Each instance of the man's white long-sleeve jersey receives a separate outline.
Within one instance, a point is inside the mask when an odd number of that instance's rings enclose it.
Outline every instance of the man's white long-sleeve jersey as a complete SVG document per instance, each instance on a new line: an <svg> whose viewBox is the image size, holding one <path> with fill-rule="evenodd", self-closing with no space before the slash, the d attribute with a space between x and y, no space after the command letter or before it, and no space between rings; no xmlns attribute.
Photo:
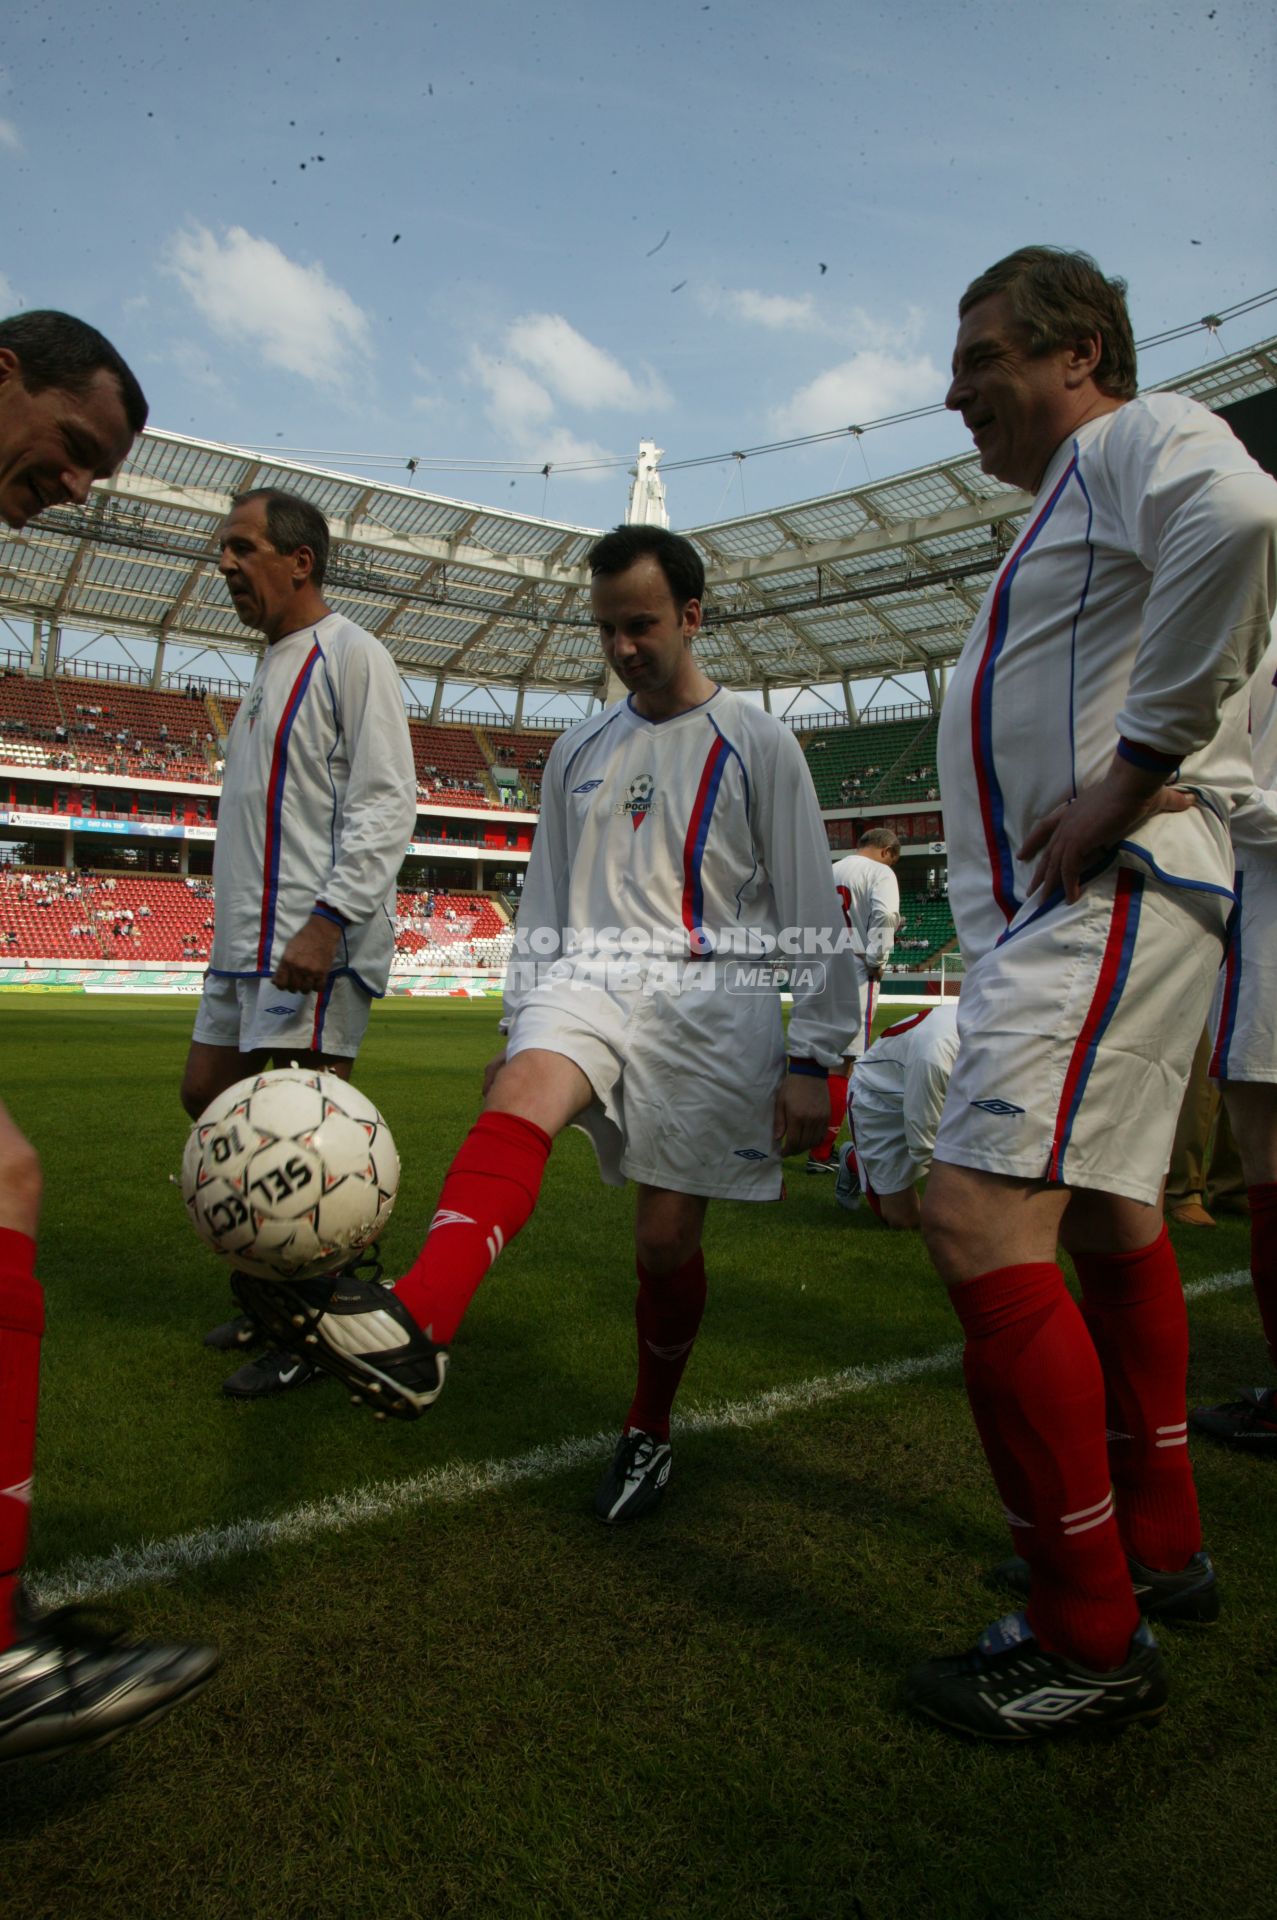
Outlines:
<svg viewBox="0 0 1277 1920"><path fill-rule="evenodd" d="M533 990L538 972L559 955L580 983L615 977L619 963L634 961L636 977L651 961L710 962L725 953L768 958L793 969L788 1051L835 1070L858 1023L852 971L815 792L800 748L791 733L765 711L719 687L704 704L659 722L647 720L626 700L561 735L550 752L542 782L541 810L517 920L515 955L507 975L505 1010L507 1023Z"/></svg>
<svg viewBox="0 0 1277 1920"><path fill-rule="evenodd" d="M1243 870L1256 861L1277 862L1277 628L1249 689L1249 720L1253 778L1253 785L1235 809L1231 823L1236 868Z"/></svg>
<svg viewBox="0 0 1277 1920"><path fill-rule="evenodd" d="M1277 583L1277 484L1260 470L1226 424L1192 399L1152 393L1086 423L1056 450L1016 545L990 586L949 684L940 724L938 762L950 866L950 900L964 957L971 962L996 944L1023 908L1033 864L1016 853L1032 827L1053 809L1102 779L1116 751L1197 791L1200 804L1190 811L1152 815L1115 852L1169 884L1228 894L1231 890L1230 813L1252 784L1246 738L1247 686L1267 642Z"/></svg>
<svg viewBox="0 0 1277 1920"><path fill-rule="evenodd" d="M843 907L845 923L854 936L856 953L873 969L881 969L891 953L900 919L900 897L897 877L890 866L858 853L853 853L835 862L832 870L836 890Z"/></svg>
<svg viewBox="0 0 1277 1920"><path fill-rule="evenodd" d="M414 763L398 673L386 649L372 635L335 613L266 647L229 733L214 855L215 921L210 973L243 976L269 976L289 941L319 906L345 923L332 970L350 973L373 995L385 993L394 945L395 878L412 834L416 802Z"/></svg>

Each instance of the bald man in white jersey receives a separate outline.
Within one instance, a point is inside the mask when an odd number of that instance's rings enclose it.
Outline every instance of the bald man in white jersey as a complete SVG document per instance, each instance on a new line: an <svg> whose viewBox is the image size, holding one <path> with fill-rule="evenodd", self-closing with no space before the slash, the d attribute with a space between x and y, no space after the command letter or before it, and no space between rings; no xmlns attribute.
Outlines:
<svg viewBox="0 0 1277 1920"><path fill-rule="evenodd" d="M938 736L952 907L967 969L959 1009L960 1044L923 1207L924 1236L966 1333L964 1365L970 1402L1029 1586L1028 1609L993 1625L970 1654L927 1663L910 1678L911 1703L946 1725L999 1741L1156 1715L1165 1707L1166 1670L1140 1613L1209 1619L1219 1604L1201 1536L1186 1439L1187 1316L1159 1204L1177 1112L1219 963L1233 888L1228 816L1250 784L1245 691L1267 641L1277 570L1277 492L1221 420L1174 393L1136 398L1134 349L1122 282L1107 281L1088 256L1034 247L1010 256L971 284L962 299L948 404L964 415L986 471L1034 496L1022 532L988 591L949 686ZM1083 1294L1079 1311L1056 1260L1060 1241L1071 1254Z"/></svg>
<svg viewBox="0 0 1277 1920"><path fill-rule="evenodd" d="M670 1474L670 1411L704 1311L706 1282L701 1240L710 1198L769 1200L781 1195L781 1154L813 1146L826 1129L826 1081L857 1024L848 955L834 951L842 925L814 790L797 741L767 713L709 681L691 651L702 621L703 565L691 543L656 527L621 527L591 549L592 603L605 657L630 696L557 740L542 778L541 813L517 926L518 954L506 982L507 1050L487 1071L485 1109L450 1168L421 1257L388 1298L357 1283L320 1289L255 1287L258 1309L278 1332L299 1328L307 1352L380 1413L415 1418L442 1390L449 1344L484 1273L531 1214L554 1136L575 1123L591 1137L605 1181L636 1181L638 1382L612 1464L596 1495L595 1513L612 1525L638 1518L660 1499ZM768 953L785 962L794 999L786 1050L776 986L758 972Z"/></svg>

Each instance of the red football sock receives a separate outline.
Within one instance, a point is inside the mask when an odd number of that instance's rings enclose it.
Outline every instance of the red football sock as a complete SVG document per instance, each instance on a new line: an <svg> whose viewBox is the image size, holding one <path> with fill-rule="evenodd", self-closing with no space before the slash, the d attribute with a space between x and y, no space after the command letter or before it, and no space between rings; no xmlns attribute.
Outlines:
<svg viewBox="0 0 1277 1920"><path fill-rule="evenodd" d="M34 1273L35 1241L16 1230L0 1228L0 1650L9 1647L17 1636L14 1605L28 1540L35 1445L40 1341L44 1323L43 1294Z"/></svg>
<svg viewBox="0 0 1277 1920"><path fill-rule="evenodd" d="M1105 1384L1109 1463L1114 1486L1119 1531L1126 1550L1145 1565L1166 1570L1182 1569L1202 1544L1198 1508L1187 1445L1186 1392L1188 1321L1174 1250L1164 1228L1156 1240L1143 1248L1125 1253L1077 1253L1073 1257L1083 1297L1082 1314L1100 1360Z"/></svg>
<svg viewBox="0 0 1277 1920"><path fill-rule="evenodd" d="M480 1282L505 1245L522 1229L533 1211L552 1142L550 1136L532 1122L504 1112L481 1113L451 1164L424 1245L416 1261L393 1290L419 1325L437 1344L446 1345L453 1337Z"/></svg>
<svg viewBox="0 0 1277 1920"><path fill-rule="evenodd" d="M846 1116L846 1107L848 1078L843 1075L830 1073L827 1081L830 1107L830 1122L825 1138L811 1152L809 1157L813 1160L822 1163L829 1161L838 1135Z"/></svg>
<svg viewBox="0 0 1277 1920"><path fill-rule="evenodd" d="M707 1291L703 1253L699 1250L679 1268L665 1275L654 1274L637 1262L639 1286L635 1306L638 1352L638 1383L625 1425L668 1439L672 1406L703 1316Z"/></svg>
<svg viewBox="0 0 1277 1920"><path fill-rule="evenodd" d="M1277 1366L1277 1182L1247 1187L1251 1216L1251 1274L1270 1359Z"/></svg>
<svg viewBox="0 0 1277 1920"><path fill-rule="evenodd" d="M1013 1542L1031 1567L1030 1624L1045 1649L1069 1654L1097 1670L1123 1665L1139 1616L1114 1516L1105 1438L1104 1384L1095 1350L1057 1264L1035 1263L994 1270L952 1287L949 1293L965 1331L964 1372L974 1418L1012 1529Z"/></svg>

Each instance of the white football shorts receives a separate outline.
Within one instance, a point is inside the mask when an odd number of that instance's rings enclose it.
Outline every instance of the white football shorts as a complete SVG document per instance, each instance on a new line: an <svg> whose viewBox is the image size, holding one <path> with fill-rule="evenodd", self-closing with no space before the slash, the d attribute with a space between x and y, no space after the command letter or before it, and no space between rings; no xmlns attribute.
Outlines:
<svg viewBox="0 0 1277 1920"><path fill-rule="evenodd" d="M195 1042L247 1052L268 1051L278 1058L290 1052L315 1052L334 1058L356 1058L367 1028L372 999L350 974L332 973L322 993L284 992L268 978L206 975L193 1035Z"/></svg>
<svg viewBox="0 0 1277 1920"><path fill-rule="evenodd" d="M560 978L537 987L513 1015L506 1046L509 1057L532 1048L563 1054L587 1074L596 1098L575 1123L592 1140L603 1181L620 1186L627 1180L700 1196L762 1201L781 1197L782 1163L773 1137L774 1103L786 1070L779 998L773 990L733 991L741 972L722 960L674 966L659 973L635 969L641 983L630 987L599 982L565 964Z"/></svg>
<svg viewBox="0 0 1277 1920"><path fill-rule="evenodd" d="M1268 859L1258 857L1235 877L1236 905L1229 920L1226 951L1217 981L1210 1014L1211 1051L1210 1076L1222 1081L1277 1083L1277 856Z"/></svg>
<svg viewBox="0 0 1277 1920"><path fill-rule="evenodd" d="M1165 886L1137 869L1112 866L1088 884L1074 906L1062 900L1034 911L973 965L963 981L958 1012L960 1044L938 1134L934 1159L1026 1180L1106 1192L1157 1205L1193 1054L1202 1030L1219 964L1229 898L1223 894Z"/></svg>
<svg viewBox="0 0 1277 1920"><path fill-rule="evenodd" d="M848 1118L864 1189L866 1180L875 1195L894 1194L913 1187L925 1171L912 1157L906 1141L902 1100L878 1100L870 1089L858 1084L858 1076L853 1076L849 1084L847 1107Z"/></svg>

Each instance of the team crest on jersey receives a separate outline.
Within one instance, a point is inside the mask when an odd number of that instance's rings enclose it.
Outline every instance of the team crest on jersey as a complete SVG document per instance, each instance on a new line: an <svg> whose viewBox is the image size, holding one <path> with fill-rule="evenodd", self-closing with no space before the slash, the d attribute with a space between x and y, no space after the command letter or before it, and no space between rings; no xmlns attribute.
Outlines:
<svg viewBox="0 0 1277 1920"><path fill-rule="evenodd" d="M250 733L254 728L262 707L264 698L264 691L261 685L254 687L249 699L248 710L248 720Z"/></svg>
<svg viewBox="0 0 1277 1920"><path fill-rule="evenodd" d="M617 806L616 812L630 816L633 828L636 832L647 816L660 810L660 797L657 793L654 777L649 774L639 774L628 783L625 800Z"/></svg>

